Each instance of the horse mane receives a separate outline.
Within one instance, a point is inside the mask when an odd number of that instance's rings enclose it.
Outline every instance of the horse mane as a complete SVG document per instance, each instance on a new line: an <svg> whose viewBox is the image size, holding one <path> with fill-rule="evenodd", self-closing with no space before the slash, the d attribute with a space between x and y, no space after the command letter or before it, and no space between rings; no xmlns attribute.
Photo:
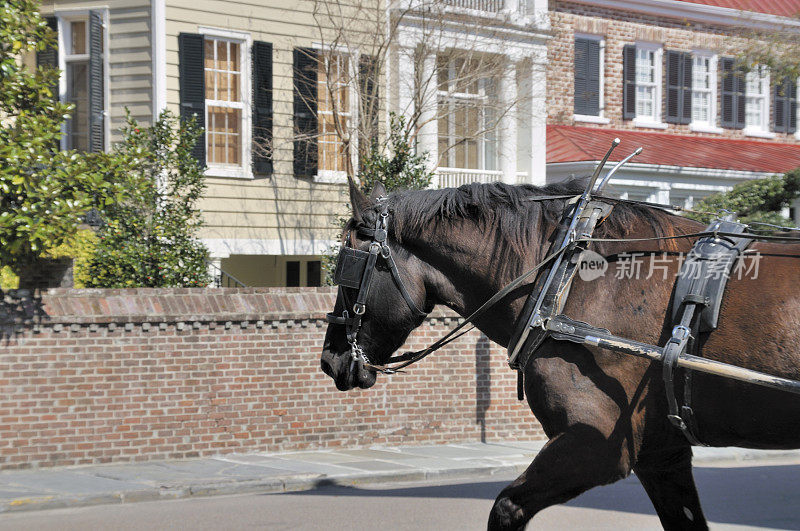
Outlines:
<svg viewBox="0 0 800 531"><path fill-rule="evenodd" d="M544 248L553 226L559 221L568 200L556 197L552 200L529 200L534 196L573 196L581 194L587 185L587 178L577 178L540 187L531 185L511 185L499 182L487 184L473 183L456 188L400 191L390 195L390 208L393 214L392 233L399 242L417 238L428 231L443 227L452 228L466 220L475 224L487 238L494 237L497 242L498 258L503 262L510 252L520 256L533 242ZM596 236L612 238L623 238L643 231L655 236L668 236L676 233L673 219L681 219L662 210L622 200L608 199L615 203L612 213L597 229Z"/></svg>

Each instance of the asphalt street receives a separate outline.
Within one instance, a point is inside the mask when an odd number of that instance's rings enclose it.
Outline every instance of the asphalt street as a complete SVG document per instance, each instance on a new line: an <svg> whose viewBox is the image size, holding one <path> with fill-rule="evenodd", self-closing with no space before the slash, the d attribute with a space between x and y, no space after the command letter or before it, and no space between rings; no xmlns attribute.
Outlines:
<svg viewBox="0 0 800 531"><path fill-rule="evenodd" d="M230 496L85 507L0 515L0 530L20 529L65 530L106 529L258 529L281 530L351 529L356 530L483 529L494 497L513 478L508 475L487 480L440 483L371 484L360 487L326 487L304 492ZM751 466L724 462L694 469L704 508L712 529L800 529L800 463L755 463ZM633 476L614 485L593 489L565 505L549 508L536 517L527 529L661 529L652 507L637 479Z"/></svg>

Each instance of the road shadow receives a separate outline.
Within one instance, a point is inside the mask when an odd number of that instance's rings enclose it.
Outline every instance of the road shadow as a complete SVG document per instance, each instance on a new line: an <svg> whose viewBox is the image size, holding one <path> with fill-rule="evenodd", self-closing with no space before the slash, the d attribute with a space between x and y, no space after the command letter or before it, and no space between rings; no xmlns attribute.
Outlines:
<svg viewBox="0 0 800 531"><path fill-rule="evenodd" d="M800 530L800 491L797 487L800 476L800 465L721 468L695 467L695 477L704 511L709 521L719 524L730 524ZM499 492L511 481L464 482L456 484L366 488L327 485L312 491L272 494L268 495L305 495L356 496L386 498L466 498L484 500L494 500ZM637 478L633 476L611 485L595 488L566 503L566 506L640 514L655 515L653 507Z"/></svg>

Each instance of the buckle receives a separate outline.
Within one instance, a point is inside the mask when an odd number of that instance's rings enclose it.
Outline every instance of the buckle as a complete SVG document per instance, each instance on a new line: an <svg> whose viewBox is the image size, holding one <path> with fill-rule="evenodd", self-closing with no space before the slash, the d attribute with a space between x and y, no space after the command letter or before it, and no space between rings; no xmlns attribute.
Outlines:
<svg viewBox="0 0 800 531"><path fill-rule="evenodd" d="M678 415L673 415L671 414L666 416L674 427L682 430L686 430L687 426L684 420Z"/></svg>

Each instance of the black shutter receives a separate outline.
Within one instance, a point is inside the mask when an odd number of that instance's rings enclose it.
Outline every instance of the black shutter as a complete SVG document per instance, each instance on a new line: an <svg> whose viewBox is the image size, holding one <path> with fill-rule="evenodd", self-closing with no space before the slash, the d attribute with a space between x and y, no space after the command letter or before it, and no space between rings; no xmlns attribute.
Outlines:
<svg viewBox="0 0 800 531"><path fill-rule="evenodd" d="M589 40L576 38L574 46L574 114L587 115L588 85L587 75L588 65L588 46Z"/></svg>
<svg viewBox="0 0 800 531"><path fill-rule="evenodd" d="M633 45L625 45L623 49L623 119L634 119L636 115L636 47Z"/></svg>
<svg viewBox="0 0 800 531"><path fill-rule="evenodd" d="M46 17L47 26L57 35L51 46L36 52L37 67L58 68L58 43L57 39L58 25L56 17ZM55 91L56 97L58 94L57 87Z"/></svg>
<svg viewBox="0 0 800 531"><path fill-rule="evenodd" d="M183 120L187 120L195 115L197 127L205 129L205 94L204 53L204 39L202 35L182 33L178 36L179 52L179 81L180 103L180 115ZM206 166L206 136L204 131L199 137L192 150L192 154L202 166Z"/></svg>
<svg viewBox="0 0 800 531"><path fill-rule="evenodd" d="M361 156L369 152L373 142L378 140L379 117L380 111L379 86L379 64L375 57L361 54L359 61L359 71L360 113L359 120L361 124L359 142L359 171L362 170Z"/></svg>
<svg viewBox="0 0 800 531"><path fill-rule="evenodd" d="M785 77L782 81L775 84L774 89L774 130L777 132L792 133L796 131L797 93L797 86L789 77Z"/></svg>
<svg viewBox="0 0 800 531"><path fill-rule="evenodd" d="M254 41L252 51L253 101L253 142L259 146L253 148L253 173L258 174L272 174L273 170L272 154L273 150L272 135L272 103L273 99L272 70L272 43Z"/></svg>
<svg viewBox="0 0 800 531"><path fill-rule="evenodd" d="M686 124L691 123L691 103L692 63L691 54L669 50L666 56L666 95L666 114L665 121L669 123Z"/></svg>
<svg viewBox="0 0 800 531"><path fill-rule="evenodd" d="M294 105L294 162L293 166L295 176L303 176L308 177L316 175L318 158L317 145L318 124L317 119L317 89L318 55L316 50L307 48L297 48L293 50Z"/></svg>
<svg viewBox="0 0 800 531"><path fill-rule="evenodd" d="M681 119L680 123L685 124L691 123L692 119L692 94L693 72L693 61L691 53L684 53L682 63L683 63L682 90L682 94Z"/></svg>
<svg viewBox="0 0 800 531"><path fill-rule="evenodd" d="M103 152L105 147L105 131L104 80L103 56L104 52L103 41L104 26L102 13L97 11L91 11L89 18L89 85L88 96L89 118L89 130L88 147L90 152Z"/></svg>
<svg viewBox="0 0 800 531"><path fill-rule="evenodd" d="M741 70L734 68L735 62L734 58L727 58L725 57L720 59L720 71L722 76L721 87L721 123L722 127L739 129L744 128L745 118L745 80Z"/></svg>
<svg viewBox="0 0 800 531"><path fill-rule="evenodd" d="M575 43L574 89L574 114L598 116L600 109L599 95L600 89L600 42L594 39L584 39L576 38Z"/></svg>

